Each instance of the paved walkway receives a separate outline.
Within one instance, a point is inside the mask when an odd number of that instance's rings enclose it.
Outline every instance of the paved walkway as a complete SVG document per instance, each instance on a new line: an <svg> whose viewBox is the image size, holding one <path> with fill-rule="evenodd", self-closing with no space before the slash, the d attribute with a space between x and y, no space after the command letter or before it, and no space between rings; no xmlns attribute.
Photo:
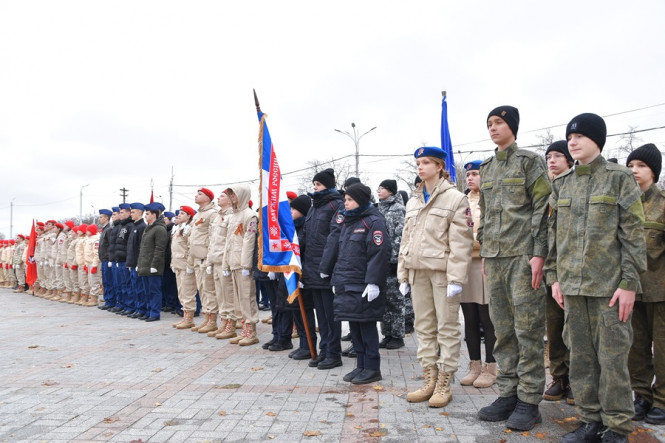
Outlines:
<svg viewBox="0 0 665 443"><path fill-rule="evenodd" d="M405 399L407 388L419 387L421 370L416 361L416 337L408 336L406 349L382 352L383 382L359 387L342 381L342 376L353 368L353 360L345 358L343 367L325 371L307 367L307 361L293 361L283 352L264 351L260 346L241 347L197 333L173 330L174 314L163 314L162 321L149 323L118 316L100 310L50 301L0 288L3 309L0 313L0 441L137 441L163 442L270 441L354 441L491 442L554 441L578 425L573 408L563 403L540 403L544 422L525 435L507 431L502 423L483 423L476 418L477 410L495 399L496 390L462 387L456 379L453 388L454 401L444 409L431 409L425 404L408 404ZM630 438L635 441L665 441L665 427L641 428ZM258 330L262 342L269 340L269 326L261 323ZM462 345L461 376L468 364L468 357Z"/></svg>

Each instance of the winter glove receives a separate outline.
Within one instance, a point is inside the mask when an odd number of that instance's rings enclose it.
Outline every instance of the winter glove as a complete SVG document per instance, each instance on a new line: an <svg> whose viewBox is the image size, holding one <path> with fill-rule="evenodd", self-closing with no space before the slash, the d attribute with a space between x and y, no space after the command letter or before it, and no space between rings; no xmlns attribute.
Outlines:
<svg viewBox="0 0 665 443"><path fill-rule="evenodd" d="M298 283L300 289L303 289L304 288L304 284L300 281Z"/></svg>
<svg viewBox="0 0 665 443"><path fill-rule="evenodd" d="M273 272L269 272L268 274L268 278L272 281L276 280L276 274Z"/></svg>
<svg viewBox="0 0 665 443"><path fill-rule="evenodd" d="M451 283L447 285L447 297L453 297L461 293L463 288L459 285L452 283Z"/></svg>
<svg viewBox="0 0 665 443"><path fill-rule="evenodd" d="M228 270L223 270L222 273L224 277L226 277L230 276L230 271Z"/></svg>
<svg viewBox="0 0 665 443"><path fill-rule="evenodd" d="M333 293L334 295L335 293L335 287L333 286L332 285L331 289Z"/></svg>
<svg viewBox="0 0 665 443"><path fill-rule="evenodd" d="M380 293L380 289L377 285L373 284L368 284L365 289L362 295L362 297L368 296L367 297L369 303L378 297Z"/></svg>
<svg viewBox="0 0 665 443"><path fill-rule="evenodd" d="M206 267L206 274L210 275L212 272L212 266L210 265Z"/></svg>
<svg viewBox="0 0 665 443"><path fill-rule="evenodd" d="M320 277L321 279L325 279L329 277L329 275L328 274L320 273Z"/></svg>
<svg viewBox="0 0 665 443"><path fill-rule="evenodd" d="M116 268L119 268L119 263L116 263Z"/></svg>
<svg viewBox="0 0 665 443"><path fill-rule="evenodd" d="M92 267L90 271L91 274L96 274L97 272L97 267Z"/></svg>
<svg viewBox="0 0 665 443"><path fill-rule="evenodd" d="M191 274L195 271L194 270L188 267L186 268L186 272L187 274Z"/></svg>
<svg viewBox="0 0 665 443"><path fill-rule="evenodd" d="M108 268L112 268L113 264L112 262L108 262L107 265Z"/></svg>
<svg viewBox="0 0 665 443"><path fill-rule="evenodd" d="M250 270L248 269L243 269L241 272L242 276L249 276L250 274Z"/></svg>
<svg viewBox="0 0 665 443"><path fill-rule="evenodd" d="M159 271L155 268L150 268L150 272L153 274L155 274Z"/></svg>
<svg viewBox="0 0 665 443"><path fill-rule="evenodd" d="M72 265L71 268L71 270L76 270L78 269L78 265Z"/></svg>
<svg viewBox="0 0 665 443"><path fill-rule="evenodd" d="M402 295L405 296L410 292L410 286L408 282L402 282L400 285L399 290Z"/></svg>
<svg viewBox="0 0 665 443"><path fill-rule="evenodd" d="M138 265L135 269L136 272L138 273L139 270Z"/></svg>
<svg viewBox="0 0 665 443"><path fill-rule="evenodd" d="M84 272L88 273L86 272L88 272L88 269L87 265L84 265L84 269L83 267Z"/></svg>
<svg viewBox="0 0 665 443"><path fill-rule="evenodd" d="M65 269L68 269L69 267L70 266L66 263L63 265Z"/></svg>

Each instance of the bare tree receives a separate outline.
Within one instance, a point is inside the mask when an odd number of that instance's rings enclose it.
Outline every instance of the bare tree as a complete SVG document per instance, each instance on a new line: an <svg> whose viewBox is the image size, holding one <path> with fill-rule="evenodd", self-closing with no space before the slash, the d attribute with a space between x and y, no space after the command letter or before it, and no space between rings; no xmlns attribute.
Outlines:
<svg viewBox="0 0 665 443"><path fill-rule="evenodd" d="M636 135L637 126L629 126L629 130L625 133L620 136L617 145L616 149L617 153L617 157L621 157L626 156L642 143L642 139Z"/></svg>
<svg viewBox="0 0 665 443"><path fill-rule="evenodd" d="M551 132L550 128L548 128L541 134L536 134L537 141L536 144L535 151L540 154L544 156L547 149L554 141L554 136Z"/></svg>
<svg viewBox="0 0 665 443"><path fill-rule="evenodd" d="M403 160L400 162L400 166L397 170L395 175L398 182L404 183L408 188L412 192L415 188L415 180L417 176L417 168L415 162L412 160Z"/></svg>
<svg viewBox="0 0 665 443"><path fill-rule="evenodd" d="M311 191L312 187L312 179L315 174L327 168L331 168L335 171L335 175L337 188L341 188L346 180L354 174L351 164L348 160L337 160L333 159L326 161L315 159L307 161L308 168L301 172L298 177L298 193L303 194ZM366 178L361 174L361 181L365 182Z"/></svg>

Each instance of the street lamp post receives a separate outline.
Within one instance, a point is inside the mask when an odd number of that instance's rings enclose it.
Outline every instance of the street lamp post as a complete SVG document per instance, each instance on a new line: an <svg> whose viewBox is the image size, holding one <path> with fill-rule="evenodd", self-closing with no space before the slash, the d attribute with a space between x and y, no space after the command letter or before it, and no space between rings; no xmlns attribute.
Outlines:
<svg viewBox="0 0 665 443"><path fill-rule="evenodd" d="M80 210L79 223L82 224L82 205L83 189L88 186L89 186L89 184L85 184L87 185L82 186L80 190Z"/></svg>
<svg viewBox="0 0 665 443"><path fill-rule="evenodd" d="M347 131L342 131L338 129L334 129L335 131L346 135L351 138L354 143L355 147L355 171L356 177L359 177L359 145L360 139L370 132L377 128L376 126L367 131L359 136L359 132L356 127L355 123L351 123L353 135Z"/></svg>
<svg viewBox="0 0 665 443"><path fill-rule="evenodd" d="M9 237L10 239L13 238L13 209L15 197L10 201L10 232Z"/></svg>

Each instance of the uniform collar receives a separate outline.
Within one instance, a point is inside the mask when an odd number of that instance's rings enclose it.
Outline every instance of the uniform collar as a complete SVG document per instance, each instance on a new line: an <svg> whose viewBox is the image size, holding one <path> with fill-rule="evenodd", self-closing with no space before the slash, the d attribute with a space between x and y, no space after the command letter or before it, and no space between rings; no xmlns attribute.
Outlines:
<svg viewBox="0 0 665 443"><path fill-rule="evenodd" d="M607 162L602 155L598 155L593 161L586 165L579 165L577 162L574 167L576 175L580 176L583 175L590 175L595 172L600 168L605 166Z"/></svg>
<svg viewBox="0 0 665 443"><path fill-rule="evenodd" d="M517 151L518 147L516 142L513 142L512 144L508 146L505 150L501 151L497 148L495 148L495 156L498 162L499 161L506 161L513 153Z"/></svg>
<svg viewBox="0 0 665 443"><path fill-rule="evenodd" d="M658 188L656 184L654 182L642 195L642 201L644 201L652 197L655 192L658 192Z"/></svg>

